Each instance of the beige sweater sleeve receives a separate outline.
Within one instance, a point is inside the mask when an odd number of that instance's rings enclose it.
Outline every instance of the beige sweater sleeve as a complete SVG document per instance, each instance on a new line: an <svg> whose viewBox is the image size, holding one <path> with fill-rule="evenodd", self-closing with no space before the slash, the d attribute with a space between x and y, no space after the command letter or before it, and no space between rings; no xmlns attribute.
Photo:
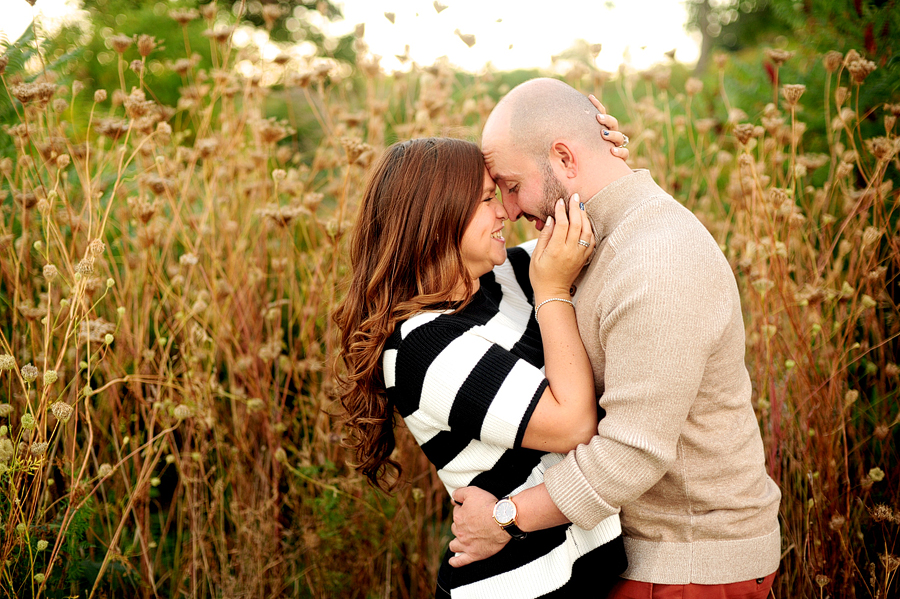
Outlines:
<svg viewBox="0 0 900 599"><path fill-rule="evenodd" d="M547 471L545 484L555 504L575 524L588 530L652 487L675 465L680 431L697 396L707 360L719 342L737 300L732 272L718 248L699 223L691 222L681 210L671 210L651 203L636 210L613 232L601 258L605 266L590 276L603 278L601 291L588 307L598 322L596 339L584 339L590 355L598 347L604 356L603 391L599 401L606 413L592 441L570 452L564 461Z"/></svg>

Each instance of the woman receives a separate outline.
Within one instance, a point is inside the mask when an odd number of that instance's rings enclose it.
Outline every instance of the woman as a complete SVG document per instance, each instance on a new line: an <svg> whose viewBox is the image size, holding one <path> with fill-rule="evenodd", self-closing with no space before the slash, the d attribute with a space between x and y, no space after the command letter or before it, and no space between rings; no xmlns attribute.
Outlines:
<svg viewBox="0 0 900 599"><path fill-rule="evenodd" d="M503 498L543 482L543 472L562 458L561 454L588 440L597 432L597 407L589 361L579 337L568 290L595 247L590 224L576 197L556 205L556 219L549 219L537 242L506 250L502 230L506 214L476 144L454 139L422 139L391 145L374 168L362 202L351 247L352 279L348 295L334 316L342 331L341 352L347 368L341 396L361 471L375 484L381 484L389 469L401 470L390 457L394 447L393 410L398 410L449 491L472 484ZM438 595L457 597L570 597L585 594L600 598L626 566L617 516L588 531L569 525L524 535L515 526L513 503L499 501L494 518L516 539L494 557L462 568L449 568L449 549L438 577Z"/></svg>

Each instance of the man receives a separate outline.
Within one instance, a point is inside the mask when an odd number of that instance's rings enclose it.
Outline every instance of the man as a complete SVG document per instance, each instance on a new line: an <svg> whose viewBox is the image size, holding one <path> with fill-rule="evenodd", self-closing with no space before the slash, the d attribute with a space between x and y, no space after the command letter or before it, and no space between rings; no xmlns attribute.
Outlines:
<svg viewBox="0 0 900 599"><path fill-rule="evenodd" d="M579 331L591 359L599 402L605 414L592 441L570 452L566 459L546 472L544 484L514 495L516 525L525 533L570 521L588 529L619 510L629 565L610 597L656 597L674 590L679 597L766 597L780 560L779 490L765 470L762 440L750 401L751 383L744 362L744 329L738 291L731 268L715 241L695 217L654 183L647 171L632 171L609 151L610 143L594 122L597 111L582 94L556 79L536 79L518 86L499 102L485 125L482 144L487 166L498 184L510 219L526 216L540 230L556 199L578 193L592 222L598 245L592 260L575 284ZM491 517L496 498L472 486L456 491L451 564L458 567L497 553L511 538Z"/></svg>

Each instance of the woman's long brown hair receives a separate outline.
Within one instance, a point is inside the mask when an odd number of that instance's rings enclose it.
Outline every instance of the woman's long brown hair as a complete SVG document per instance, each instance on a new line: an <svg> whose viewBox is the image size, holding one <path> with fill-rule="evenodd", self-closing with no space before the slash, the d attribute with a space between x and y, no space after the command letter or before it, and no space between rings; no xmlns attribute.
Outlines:
<svg viewBox="0 0 900 599"><path fill-rule="evenodd" d="M357 467L375 487L391 490L403 469L391 456L394 448L394 410L385 393L382 359L384 345L398 323L423 310L456 307L452 297L464 280L470 297L474 285L464 266L460 249L462 236L481 198L485 166L479 147L468 141L443 138L406 140L388 148L372 171L358 214L350 248L352 277L347 295L332 315L341 331L340 354L346 371L337 373L339 395L349 433L346 444L356 452ZM392 482L385 481L393 470Z"/></svg>

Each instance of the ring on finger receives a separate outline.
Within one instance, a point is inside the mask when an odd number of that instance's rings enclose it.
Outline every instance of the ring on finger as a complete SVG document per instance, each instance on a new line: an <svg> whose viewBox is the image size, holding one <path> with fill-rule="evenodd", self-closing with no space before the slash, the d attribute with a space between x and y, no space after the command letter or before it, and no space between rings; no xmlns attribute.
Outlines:
<svg viewBox="0 0 900 599"><path fill-rule="evenodd" d="M587 248L591 247L589 242L582 239L579 239L578 243L584 247Z"/></svg>
<svg viewBox="0 0 900 599"><path fill-rule="evenodd" d="M624 141L620 147L625 148L628 146L629 142L630 141L628 136L624 134L623 135Z"/></svg>

